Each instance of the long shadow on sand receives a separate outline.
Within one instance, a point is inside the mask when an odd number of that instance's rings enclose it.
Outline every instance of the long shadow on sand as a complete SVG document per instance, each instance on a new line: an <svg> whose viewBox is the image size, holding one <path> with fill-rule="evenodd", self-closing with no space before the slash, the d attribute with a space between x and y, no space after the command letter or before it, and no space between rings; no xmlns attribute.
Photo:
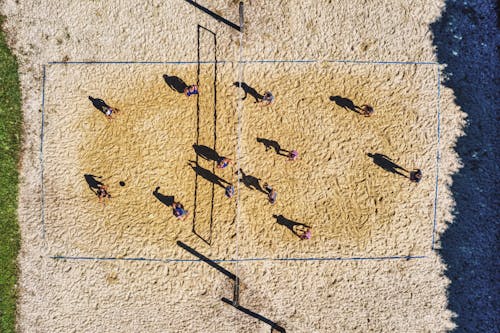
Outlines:
<svg viewBox="0 0 500 333"><path fill-rule="evenodd" d="M298 237L300 238L300 235L297 233L296 228L299 227L303 227L310 228L310 226L303 223L300 223L286 218L282 215L273 215L273 218L275 218L277 223L286 227L294 234Z"/></svg>
<svg viewBox="0 0 500 333"><path fill-rule="evenodd" d="M170 76L164 73L163 78L166 84L173 90L179 93L184 93L185 89L187 88L187 84L180 78L176 76Z"/></svg>
<svg viewBox="0 0 500 333"><path fill-rule="evenodd" d="M330 100L334 102L340 107L344 108L344 109L352 111L357 113L361 113L359 111L360 107L356 105L355 105L353 101L347 98L343 97L336 95L338 96L330 96Z"/></svg>
<svg viewBox="0 0 500 333"><path fill-rule="evenodd" d="M216 175L212 172L200 166L194 161L190 161L189 165L196 173L198 175L210 182L225 189L226 186L231 184L230 183Z"/></svg>
<svg viewBox="0 0 500 333"><path fill-rule="evenodd" d="M171 207L174 201L174 196L167 196L163 194L158 192L160 188L160 186L159 186L157 187L156 187L152 194L156 197L155 198L165 205L169 207Z"/></svg>
<svg viewBox="0 0 500 333"><path fill-rule="evenodd" d="M193 148L198 156L204 159L209 161L213 161L217 162L221 158L219 154L213 149L204 145L193 144Z"/></svg>
<svg viewBox="0 0 500 333"><path fill-rule="evenodd" d="M85 174L84 177L87 183L90 190L96 194L97 194L97 189L98 191L100 185L105 185L98 179L102 179L102 177L101 176L97 176L90 174Z"/></svg>
<svg viewBox="0 0 500 333"><path fill-rule="evenodd" d="M497 50L499 42L497 9L493 1L446 1L446 9L439 21L431 25L439 63L448 65L444 70L445 86L453 89L456 97L456 102L468 115L468 124L465 130L465 135L458 139L456 149L464 166L453 178L451 189L456 203L454 221L440 238L441 248L440 253L447 267L446 275L452 281L448 288L448 308L458 315L453 319L457 327L453 332L500 332L499 304L500 286L500 266L498 258L499 230L500 218L498 213L499 201L497 195L499 186L498 147L498 135L497 101L499 100L498 77L499 60Z"/></svg>
<svg viewBox="0 0 500 333"><path fill-rule="evenodd" d="M242 89L243 89L244 93L244 97L241 98L241 100L245 100L246 99L248 95L250 95L255 99L255 103L256 103L263 99L263 95L259 94L255 89L249 86L244 82L234 82L233 85Z"/></svg>
<svg viewBox="0 0 500 333"><path fill-rule="evenodd" d="M373 154L371 153L367 153L367 156L371 158L375 164L387 171L391 173L397 174L406 178L408 178L409 177L398 170L400 170L405 172L409 172L407 170L393 162L392 159L387 156L383 154L377 153Z"/></svg>
<svg viewBox="0 0 500 333"><path fill-rule="evenodd" d="M277 154L283 156L288 156L289 151L281 148L280 144L277 141L263 138L256 138L257 142L261 143L265 146L265 150L266 152L270 150L270 149L274 149L276 153Z"/></svg>
<svg viewBox="0 0 500 333"><path fill-rule="evenodd" d="M260 182L261 179L251 175L245 174L243 170L239 169L238 173L241 174L240 182L241 182L248 188L252 190L257 190L265 194L267 194L267 192L261 187Z"/></svg>
<svg viewBox="0 0 500 333"><path fill-rule="evenodd" d="M202 6L195 1L191 0L183 0L186 2L192 5L200 10L205 13L211 16L216 20L229 26L230 27L239 31L241 31L241 27L238 25L232 22L212 11L207 8Z"/></svg>
<svg viewBox="0 0 500 333"><path fill-rule="evenodd" d="M234 281L233 296L233 300L230 300L224 297L220 300L232 306L243 313L248 315L271 326L272 330L274 330L280 333L286 333L286 330L278 324L267 318L262 315L252 311L244 307L239 304L239 296L240 284L238 276L237 276L219 264L205 256L196 250L181 241L177 241L177 245L196 257L203 262L214 268L224 275L230 279Z"/></svg>
<svg viewBox="0 0 500 333"><path fill-rule="evenodd" d="M95 108L101 112L105 114L105 112L104 108L109 108L109 106L104 100L97 98L93 98L92 96L88 96L89 99L92 103Z"/></svg>

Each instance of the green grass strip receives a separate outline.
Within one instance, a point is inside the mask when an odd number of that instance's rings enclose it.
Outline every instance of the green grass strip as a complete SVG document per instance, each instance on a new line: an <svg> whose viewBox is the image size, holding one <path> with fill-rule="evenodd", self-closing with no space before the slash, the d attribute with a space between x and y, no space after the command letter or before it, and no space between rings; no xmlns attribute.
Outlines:
<svg viewBox="0 0 500 333"><path fill-rule="evenodd" d="M17 61L8 48L3 31L0 28L0 332L15 332L16 310L16 291L17 267L16 260L20 245L20 234L17 220L18 190L18 170L21 142L22 115L21 110L21 95L20 91ZM0 16L0 26L2 26L4 18Z"/></svg>

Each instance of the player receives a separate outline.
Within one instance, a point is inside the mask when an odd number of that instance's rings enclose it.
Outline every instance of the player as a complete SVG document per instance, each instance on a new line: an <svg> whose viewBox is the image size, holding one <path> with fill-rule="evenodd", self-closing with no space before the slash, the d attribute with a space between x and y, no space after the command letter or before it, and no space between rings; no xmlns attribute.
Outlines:
<svg viewBox="0 0 500 333"><path fill-rule="evenodd" d="M421 181L423 174L422 176L422 171L419 169L414 169L414 170L410 172L410 181L414 182L415 183L419 183Z"/></svg>
<svg viewBox="0 0 500 333"><path fill-rule="evenodd" d="M109 200L111 197L107 190L108 187L102 184L98 184L97 187L96 194L98 197L99 203L102 203L105 207L105 202L107 198Z"/></svg>
<svg viewBox="0 0 500 333"><path fill-rule="evenodd" d="M365 104L360 107L361 113L363 115L366 117L369 117L373 115L374 113L375 112L373 107L369 105Z"/></svg>
<svg viewBox="0 0 500 333"><path fill-rule="evenodd" d="M121 111L117 108L115 108L105 105L103 105L102 110L108 120L114 120L113 115L117 114Z"/></svg>
<svg viewBox="0 0 500 333"><path fill-rule="evenodd" d="M291 150L288 155L288 161L295 161L297 160L299 155L297 150Z"/></svg>
<svg viewBox="0 0 500 333"><path fill-rule="evenodd" d="M218 162L217 167L218 168L223 169L232 164L232 160L228 158L224 157L221 157Z"/></svg>
<svg viewBox="0 0 500 333"><path fill-rule="evenodd" d="M271 204L274 205L277 199L277 193L271 186L266 183L264 185L265 190L268 192L268 199Z"/></svg>
<svg viewBox="0 0 500 333"><path fill-rule="evenodd" d="M173 210L173 214L176 218L185 220L187 217L189 212L188 211L184 209L184 207L181 203L177 202L175 202L172 204Z"/></svg>
<svg viewBox="0 0 500 333"><path fill-rule="evenodd" d="M188 97L192 95L198 95L199 93L198 86L196 85L191 85L187 87L186 87L184 91L185 95Z"/></svg>
<svg viewBox="0 0 500 333"><path fill-rule="evenodd" d="M275 99L271 92L270 91L266 91L263 96L260 102L260 105L263 106L267 106L273 103L274 99Z"/></svg>

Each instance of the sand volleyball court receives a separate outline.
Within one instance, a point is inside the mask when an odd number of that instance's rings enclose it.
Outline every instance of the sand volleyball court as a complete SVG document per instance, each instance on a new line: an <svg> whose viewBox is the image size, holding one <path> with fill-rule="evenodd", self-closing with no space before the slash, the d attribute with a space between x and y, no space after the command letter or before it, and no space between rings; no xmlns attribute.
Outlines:
<svg viewBox="0 0 500 333"><path fill-rule="evenodd" d="M139 257L162 259L183 259L187 255L175 245L178 239L203 249L215 259L369 257L426 255L431 247L437 148L437 87L435 66L324 62L304 63L243 63L246 75L255 81L243 83L262 93L268 88L277 98L271 106L263 107L249 94L240 102L246 92L237 85L236 62L199 64L52 64L46 71L45 169L46 235L54 256ZM122 110L113 120L108 120L93 104L90 95ZM112 198L105 206L99 203L92 187L93 180L107 185ZM200 94L189 97L171 87L172 79L187 84L198 83ZM191 213L187 220L179 221L172 215L169 200L181 201ZM313 227L314 238L302 242L291 230L295 222ZM363 118L353 106L374 102L377 115ZM224 188L229 184L238 185L237 169L241 169L238 199L224 197ZM226 156L236 161L237 168L215 169L217 156ZM417 185L408 180L408 171L416 167L425 170L424 180ZM266 181L278 191L279 199L275 205L269 205L264 188ZM289 162L284 152L294 149L300 152L299 161ZM392 170L379 162L389 159L404 169ZM241 116L238 124L238 102Z"/></svg>
<svg viewBox="0 0 500 333"><path fill-rule="evenodd" d="M449 90L440 88L439 66L435 63L427 25L439 15L439 4L415 11L414 5L385 6L357 1L331 2L245 2L244 34L216 16L238 24L238 1L171 1L165 2L98 4L91 1L65 8L66 16L49 1L7 9L19 14L44 12L48 18L41 27L54 27L58 39L44 49L44 36L38 43L44 51L40 66L39 88L33 88L29 75L23 76L23 91L32 94L26 119L35 135L28 135L26 161L41 161L40 167L30 170L20 201L25 254L21 260L20 330L47 332L257 332L282 331L291 332L442 331L452 326L446 304L444 268L433 248L450 215L449 175L457 166L452 148L461 119ZM112 197L105 206L97 201L96 186L104 183ZM172 202L181 202L190 215L184 220L173 217ZM103 102L121 111L109 121L98 108ZM302 240L293 232L301 225L312 227L312 239ZM407 178L414 167L423 170L423 180L416 185ZM265 108L255 101L268 90L276 99ZM230 157L234 165L223 170L215 167L219 157ZM273 206L267 200L266 182L279 193ZM363 104L373 105L376 114L366 118L358 112ZM184 96L184 87L197 84L200 95ZM236 195L230 199L224 195L226 186L235 185ZM21 43L28 43L31 31L20 28ZM295 148L300 159L290 163L286 155ZM374 18L372 28L362 24L367 16ZM43 133L38 129L43 112ZM211 15L198 6L213 10ZM393 27L407 26L404 32Z"/></svg>

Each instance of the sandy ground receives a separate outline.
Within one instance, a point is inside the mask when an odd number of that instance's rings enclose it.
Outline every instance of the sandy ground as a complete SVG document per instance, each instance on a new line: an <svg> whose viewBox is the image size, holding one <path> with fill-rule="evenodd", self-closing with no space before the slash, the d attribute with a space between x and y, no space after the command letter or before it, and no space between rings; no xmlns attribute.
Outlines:
<svg viewBox="0 0 500 333"><path fill-rule="evenodd" d="M20 332L269 332L269 325L245 315L219 300L232 297L233 282L203 262L182 261L195 258L175 244L180 240L212 259L230 260L220 264L241 278L240 304L286 328L287 332L380 331L435 332L452 329L451 312L447 310L445 267L431 248L433 232L438 106L441 112L441 130L437 232L445 230L453 205L448 187L458 164L452 147L460 134L463 115L453 101L452 91L441 87L438 98L438 67L434 65L335 63L327 60L435 61L428 25L440 16L441 1L387 5L383 2L341 1L246 2L242 57L248 63L240 64L240 34L182 0L145 2L123 1L104 4L87 0L63 6L56 2L4 2L1 12L8 17L4 27L20 63L25 123L25 136L19 216L23 238L20 263L18 328ZM277 188L278 202L270 206L264 193L238 182L233 169L215 170L213 161L197 155L192 144L214 148L218 154L232 158L243 172ZM378 166L367 154L385 154L407 171L417 166L425 171L422 183L415 185L402 175L391 173ZM240 79L261 94L270 89L277 99L273 105L263 108L232 83ZM188 84L199 83L201 95L188 98L168 87L163 75L177 76ZM41 222L40 131L43 65L45 65L43 166L44 174L44 218ZM104 208L89 187L84 175L94 175L108 186L113 199ZM237 1L199 1L233 22L238 22ZM347 98L357 105L372 104L378 113L367 119L331 100L332 95ZM267 151L258 138L277 141L284 150L298 149L301 160L291 163L272 149ZM419 259L373 260L283 261L278 259L377 257L386 256L426 256ZM160 262L54 260L52 256L164 259ZM88 101L90 95L122 110L111 122ZM301 242L285 225L295 222L313 226L313 239ZM191 214L186 221L176 220L167 204L169 195L182 202ZM52 61L152 61L184 63L130 64L48 64ZM226 183L237 184L237 199L229 200L223 194ZM298 59L315 62L285 62ZM259 63L261 59L281 61Z"/></svg>

